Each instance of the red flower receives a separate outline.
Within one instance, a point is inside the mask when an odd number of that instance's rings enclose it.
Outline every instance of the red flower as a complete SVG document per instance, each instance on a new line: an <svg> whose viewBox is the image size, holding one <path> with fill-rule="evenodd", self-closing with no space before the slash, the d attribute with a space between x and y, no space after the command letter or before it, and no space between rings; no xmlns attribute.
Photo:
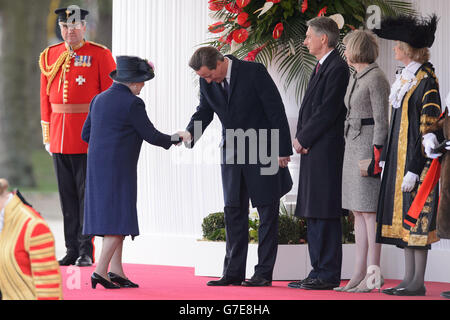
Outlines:
<svg viewBox="0 0 450 320"><path fill-rule="evenodd" d="M266 45L264 45L250 52L249 53L246 58L243 59L246 61L255 61L257 55L264 49Z"/></svg>
<svg viewBox="0 0 450 320"><path fill-rule="evenodd" d="M209 9L212 11L219 11L223 9L225 5L225 0L209 0Z"/></svg>
<svg viewBox="0 0 450 320"><path fill-rule="evenodd" d="M305 13L308 8L308 0L304 0L302 4L301 11L303 13Z"/></svg>
<svg viewBox="0 0 450 320"><path fill-rule="evenodd" d="M233 38L234 31L230 33L229 33L226 39L226 43L230 45L231 45Z"/></svg>
<svg viewBox="0 0 450 320"><path fill-rule="evenodd" d="M266 2L271 2L275 4L281 2L281 0L266 0Z"/></svg>
<svg viewBox="0 0 450 320"><path fill-rule="evenodd" d="M325 6L325 7L321 9L318 15L319 16L325 16L325 15L327 11L327 6Z"/></svg>
<svg viewBox="0 0 450 320"><path fill-rule="evenodd" d="M222 22L217 22L212 25L208 26L210 27L208 28L211 33L219 33L224 31L225 30L224 23Z"/></svg>
<svg viewBox="0 0 450 320"><path fill-rule="evenodd" d="M251 1L252 0L237 0L236 3L237 4L239 8L243 8L247 6Z"/></svg>
<svg viewBox="0 0 450 320"><path fill-rule="evenodd" d="M245 29L239 29L233 32L233 40L237 43L241 43L245 42L248 38L249 34L247 30Z"/></svg>
<svg viewBox="0 0 450 320"><path fill-rule="evenodd" d="M282 23L278 23L275 27L274 31L273 32L273 38L275 39L279 39L281 36L284 30L284 27Z"/></svg>
<svg viewBox="0 0 450 320"><path fill-rule="evenodd" d="M241 26L245 28L248 28L251 24L250 20L249 22L248 20L249 14L245 12L241 12L237 17L237 23Z"/></svg>
<svg viewBox="0 0 450 320"><path fill-rule="evenodd" d="M234 2L230 2L225 6L226 10L230 12L231 13L238 14L242 12L242 9Z"/></svg>

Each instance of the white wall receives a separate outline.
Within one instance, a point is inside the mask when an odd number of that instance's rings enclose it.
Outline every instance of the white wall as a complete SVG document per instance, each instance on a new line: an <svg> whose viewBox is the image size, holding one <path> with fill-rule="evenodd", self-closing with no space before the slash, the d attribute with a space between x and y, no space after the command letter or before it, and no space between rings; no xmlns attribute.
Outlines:
<svg viewBox="0 0 450 320"><path fill-rule="evenodd" d="M136 55L153 61L156 67L156 78L148 83L141 96L147 104L147 110L150 118L158 129L167 134L171 134L186 127L198 103L198 86L194 74L188 66L189 60L198 45L207 40L207 28L210 23L207 4L202 0L187 1L171 0L115 0L113 21L113 55ZM218 148L220 140L220 127L216 119L194 151L179 148L168 152L148 145L144 146L139 167L139 195L138 206L141 234L164 234L182 236L201 236L201 219L209 213L223 211L223 198L221 184Z"/></svg>
<svg viewBox="0 0 450 320"><path fill-rule="evenodd" d="M220 172L218 146L220 141L221 127L216 118L195 150L191 151L181 148L167 152L147 145L143 148L139 167L138 196L138 207L141 232L142 236L125 253L125 258L132 262L138 262L192 266L195 258L192 251L195 246L195 239L201 238L201 224L204 217L210 213L223 210L223 199ZM148 83L141 96L146 103L149 116L159 130L170 134L185 128L198 103L198 88L195 75L189 68L187 64L194 50L209 38L207 27L211 22L206 0L114 0L113 35L113 55L136 55L150 59L156 66L156 78ZM442 95L450 90L450 67L447 57L450 52L448 41L450 6L450 0L422 0L417 2L419 12L435 12L441 17L435 44L432 49L432 60L441 84ZM291 92L284 92L283 85L273 67L269 69L282 94L292 132L295 128L299 108ZM392 42L381 40L381 55L378 63L393 82L396 66L392 53ZM291 169L294 181L298 181L298 167L299 159L295 156ZM450 249L449 241L441 241L437 248Z"/></svg>

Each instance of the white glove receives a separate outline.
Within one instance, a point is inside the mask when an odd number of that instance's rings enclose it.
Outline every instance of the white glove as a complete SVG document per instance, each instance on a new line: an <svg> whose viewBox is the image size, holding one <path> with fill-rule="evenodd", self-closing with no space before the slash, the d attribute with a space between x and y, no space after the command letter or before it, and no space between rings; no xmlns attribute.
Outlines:
<svg viewBox="0 0 450 320"><path fill-rule="evenodd" d="M416 184L416 183L419 179L419 177L418 175L408 171L403 180L402 187L401 185L402 192L411 192L414 188Z"/></svg>
<svg viewBox="0 0 450 320"><path fill-rule="evenodd" d="M54 156L53 155L50 151L50 144L45 144L45 148L47 152L48 152L50 156Z"/></svg>
<svg viewBox="0 0 450 320"><path fill-rule="evenodd" d="M445 106L444 104L443 112L445 112L446 107L447 109L449 117L450 115L450 91L448 95L448 97L447 95Z"/></svg>
<svg viewBox="0 0 450 320"><path fill-rule="evenodd" d="M435 134L431 133L427 133L429 134L424 135L422 144L423 144L425 152L428 158L433 159L439 158L443 154L441 153L433 153L432 150L437 147L439 143Z"/></svg>
<svg viewBox="0 0 450 320"><path fill-rule="evenodd" d="M446 146L446 150L449 150L450 152L450 141L447 141Z"/></svg>

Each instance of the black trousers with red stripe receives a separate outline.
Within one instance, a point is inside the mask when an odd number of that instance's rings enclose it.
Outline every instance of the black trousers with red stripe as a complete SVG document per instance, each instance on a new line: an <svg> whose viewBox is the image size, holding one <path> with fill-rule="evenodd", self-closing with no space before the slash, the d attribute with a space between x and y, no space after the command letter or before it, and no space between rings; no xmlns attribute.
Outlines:
<svg viewBox="0 0 450 320"><path fill-rule="evenodd" d="M54 166L57 178L62 212L63 214L65 243L68 255L74 257L78 257L85 254L93 258L93 236L86 236L82 234L84 219L84 206L85 186L87 162L87 154L76 155L54 154L53 157Z"/></svg>

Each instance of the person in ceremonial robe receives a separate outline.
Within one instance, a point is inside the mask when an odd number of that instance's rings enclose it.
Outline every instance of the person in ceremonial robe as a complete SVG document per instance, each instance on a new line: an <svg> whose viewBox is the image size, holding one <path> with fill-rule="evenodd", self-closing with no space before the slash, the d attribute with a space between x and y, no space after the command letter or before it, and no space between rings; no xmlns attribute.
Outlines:
<svg viewBox="0 0 450 320"><path fill-rule="evenodd" d="M426 294L424 282L428 251L433 243L439 240L436 233L436 215L439 197L438 186L430 187L427 182L427 174L435 169L422 150L422 137L438 120L441 113L439 87L438 81L433 66L429 61L430 56L429 49L434 42L438 18L434 15L422 20L418 17L404 16L383 19L381 28L373 30L379 37L397 41L394 48L395 59L403 64L404 68L397 73L396 82L391 86L390 102L392 109L391 121L387 145L382 154L380 164L383 168L382 181L377 212L377 242L394 245L404 249L405 259L405 272L403 281L395 287L382 290L386 294L402 296L422 296ZM414 200L422 190L428 189L427 195L421 203Z"/></svg>
<svg viewBox="0 0 450 320"><path fill-rule="evenodd" d="M43 142L47 151L52 155L57 179L61 205L64 221L64 233L66 249L66 256L59 261L62 266L75 265L83 267L92 265L94 257L93 237L82 235L84 211L84 200L87 154L88 144L81 139L81 131L88 114L90 102L94 96L111 87L112 81L109 75L115 68L115 62L109 49L93 42L85 40L86 26L86 17L89 12L74 6L67 8L56 9L58 20L64 42L46 48L42 53L39 60L41 72L41 120L43 135Z"/></svg>
<svg viewBox="0 0 450 320"><path fill-rule="evenodd" d="M0 297L4 300L62 300L62 283L59 265L55 256L55 243L53 235L44 219L28 204L19 191L8 192L9 182L0 178Z"/></svg>

